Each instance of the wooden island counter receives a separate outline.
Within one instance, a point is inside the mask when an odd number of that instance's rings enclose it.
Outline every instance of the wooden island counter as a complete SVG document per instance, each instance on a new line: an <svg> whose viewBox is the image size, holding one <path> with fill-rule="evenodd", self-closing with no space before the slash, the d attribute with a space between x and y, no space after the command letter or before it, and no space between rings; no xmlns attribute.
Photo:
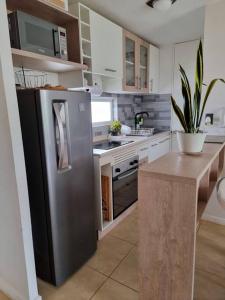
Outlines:
<svg viewBox="0 0 225 300"><path fill-rule="evenodd" d="M140 300L192 300L194 289L195 253L196 235L202 215L212 192L223 169L225 144L205 144L202 155L192 156L172 152L153 162L142 166L139 172L139 232L140 236L139 245Z"/></svg>

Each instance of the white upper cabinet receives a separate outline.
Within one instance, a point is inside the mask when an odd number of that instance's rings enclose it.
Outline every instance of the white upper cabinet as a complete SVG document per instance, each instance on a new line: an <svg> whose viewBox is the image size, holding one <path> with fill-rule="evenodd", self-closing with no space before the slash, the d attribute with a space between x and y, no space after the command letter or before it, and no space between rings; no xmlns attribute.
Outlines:
<svg viewBox="0 0 225 300"><path fill-rule="evenodd" d="M122 80L123 74L123 31L121 27L117 25L93 11L90 10L90 26L91 42L92 64L92 72L97 74L114 78L121 78Z"/></svg>
<svg viewBox="0 0 225 300"><path fill-rule="evenodd" d="M149 92L152 93L159 93L159 69L160 57L159 48L156 47L152 45L150 45L149 48Z"/></svg>

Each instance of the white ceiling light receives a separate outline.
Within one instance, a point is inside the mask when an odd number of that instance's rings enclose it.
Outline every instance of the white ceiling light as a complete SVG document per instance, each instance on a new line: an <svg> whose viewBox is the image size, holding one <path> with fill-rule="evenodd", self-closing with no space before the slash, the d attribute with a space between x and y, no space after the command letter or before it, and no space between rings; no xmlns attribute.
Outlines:
<svg viewBox="0 0 225 300"><path fill-rule="evenodd" d="M171 0L160 0L158 1L157 1L153 4L154 8L158 9L159 10L163 10L161 11L168 10L170 7L171 9L172 4Z"/></svg>
<svg viewBox="0 0 225 300"><path fill-rule="evenodd" d="M146 4L152 8L159 9L157 10L165 11L171 8L171 6L178 0L148 0Z"/></svg>

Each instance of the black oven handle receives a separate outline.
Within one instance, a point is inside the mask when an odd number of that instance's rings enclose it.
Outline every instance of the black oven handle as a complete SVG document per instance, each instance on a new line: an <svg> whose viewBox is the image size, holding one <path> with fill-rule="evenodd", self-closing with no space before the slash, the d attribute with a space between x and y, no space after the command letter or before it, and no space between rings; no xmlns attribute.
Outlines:
<svg viewBox="0 0 225 300"><path fill-rule="evenodd" d="M121 180L126 178L136 173L137 173L138 169L137 167L135 170L133 170L125 175L122 175L117 177L117 180Z"/></svg>

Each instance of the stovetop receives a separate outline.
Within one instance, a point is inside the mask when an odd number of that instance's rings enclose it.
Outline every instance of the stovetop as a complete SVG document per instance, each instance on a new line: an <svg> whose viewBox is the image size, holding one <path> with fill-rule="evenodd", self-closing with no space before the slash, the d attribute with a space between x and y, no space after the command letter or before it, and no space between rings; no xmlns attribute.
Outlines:
<svg viewBox="0 0 225 300"><path fill-rule="evenodd" d="M108 150L122 146L128 144L132 143L134 141L104 141L104 142L97 144L94 145L94 149L107 150Z"/></svg>

